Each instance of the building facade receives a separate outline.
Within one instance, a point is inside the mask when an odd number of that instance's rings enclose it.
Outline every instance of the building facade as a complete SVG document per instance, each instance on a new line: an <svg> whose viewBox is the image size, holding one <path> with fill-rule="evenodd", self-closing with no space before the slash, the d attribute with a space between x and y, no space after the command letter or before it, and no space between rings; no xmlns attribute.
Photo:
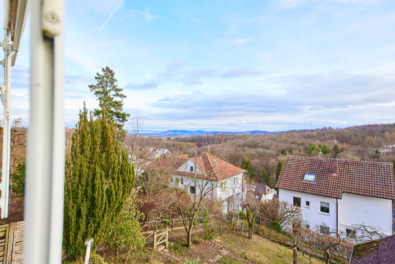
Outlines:
<svg viewBox="0 0 395 264"><path fill-rule="evenodd" d="M208 153L203 153L194 158L187 159L167 158L161 160L153 164L152 168L156 170L163 170L168 172L171 177L171 185L184 189L191 196L195 196L199 197L202 192L209 192L207 198L217 200L223 202L224 213L231 211L237 212L242 210L242 203L246 196L246 185L243 181L243 176L246 171L231 164Z"/></svg>
<svg viewBox="0 0 395 264"><path fill-rule="evenodd" d="M386 235L392 235L392 201L395 197L395 184L393 167L392 163L327 159L311 157L289 156L286 160L276 186L279 190L279 199L300 207L303 219L302 226L324 234L333 233L341 233L352 238L357 236L361 226L372 228Z"/></svg>

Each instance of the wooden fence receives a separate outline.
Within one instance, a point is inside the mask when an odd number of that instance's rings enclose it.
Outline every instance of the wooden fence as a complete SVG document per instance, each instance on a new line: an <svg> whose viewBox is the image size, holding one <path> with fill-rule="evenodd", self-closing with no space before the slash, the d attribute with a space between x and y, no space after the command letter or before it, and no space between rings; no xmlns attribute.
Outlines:
<svg viewBox="0 0 395 264"><path fill-rule="evenodd" d="M13 222L9 224L1 225L0 228L0 264L21 264L23 261L23 242L24 236L25 224L22 220L21 222Z"/></svg>

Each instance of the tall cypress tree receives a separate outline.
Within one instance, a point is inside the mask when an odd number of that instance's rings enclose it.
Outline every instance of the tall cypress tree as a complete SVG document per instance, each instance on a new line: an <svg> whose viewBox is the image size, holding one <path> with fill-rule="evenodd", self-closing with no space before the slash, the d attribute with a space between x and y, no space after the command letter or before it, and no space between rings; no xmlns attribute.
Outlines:
<svg viewBox="0 0 395 264"><path fill-rule="evenodd" d="M89 85L90 91L98 98L99 102L99 109L94 109L94 117L103 117L104 113L106 113L107 118L116 125L118 129L122 129L125 122L127 122L127 118L131 115L123 111L123 99L127 97L122 93L123 89L117 86L117 82L114 71L108 67L102 68L102 74L98 73L96 74L95 79L98 82L95 84Z"/></svg>
<svg viewBox="0 0 395 264"><path fill-rule="evenodd" d="M247 174L250 180L253 180L253 167L250 160L247 159L243 157L242 159L241 168L246 170L247 172Z"/></svg>
<svg viewBox="0 0 395 264"><path fill-rule="evenodd" d="M277 182L282 170L283 164L280 160L277 165L276 174L276 184Z"/></svg>
<svg viewBox="0 0 395 264"><path fill-rule="evenodd" d="M262 174L264 181L264 182L268 187L269 183L269 177L268 172L267 174L264 170L262 173Z"/></svg>
<svg viewBox="0 0 395 264"><path fill-rule="evenodd" d="M115 138L116 130L113 124L109 122L105 114L94 121L92 113L88 118L88 112L84 105L84 109L80 113L80 119L72 138L71 151L66 160L66 180L65 193L63 247L66 254L69 258L75 259L83 255L85 251L85 239L94 238L93 250L104 238L112 226L114 219L118 217L128 198L134 185L135 180L133 167L129 164L127 152L120 150L119 142Z"/></svg>

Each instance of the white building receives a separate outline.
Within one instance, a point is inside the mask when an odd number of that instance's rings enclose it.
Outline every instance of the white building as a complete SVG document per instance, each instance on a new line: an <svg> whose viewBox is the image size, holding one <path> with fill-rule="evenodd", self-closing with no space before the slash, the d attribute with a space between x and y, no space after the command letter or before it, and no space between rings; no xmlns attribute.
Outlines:
<svg viewBox="0 0 395 264"><path fill-rule="evenodd" d="M392 201L395 197L395 185L393 163L328 159L312 157L289 156L286 160L276 186L279 190L279 200L285 201L301 208L303 218L302 226L322 233L337 232L353 237L357 226L363 225L375 228L387 235L392 235Z"/></svg>
<svg viewBox="0 0 395 264"><path fill-rule="evenodd" d="M274 196L277 192L276 191L265 184L258 183L254 183L249 187L248 194L250 197L258 201L263 202L268 200L272 200Z"/></svg>
<svg viewBox="0 0 395 264"><path fill-rule="evenodd" d="M180 188L186 189L187 193L191 195L198 195L203 190L210 190L210 198L219 200L224 202L224 214L231 210L237 212L242 209L242 202L246 195L246 183L243 189L243 176L246 171L216 157L208 153L203 153L194 158L187 159L171 158L165 158L153 164L152 168L156 170L164 170L170 172L172 179L172 183L177 185ZM201 187L205 185L205 189Z"/></svg>

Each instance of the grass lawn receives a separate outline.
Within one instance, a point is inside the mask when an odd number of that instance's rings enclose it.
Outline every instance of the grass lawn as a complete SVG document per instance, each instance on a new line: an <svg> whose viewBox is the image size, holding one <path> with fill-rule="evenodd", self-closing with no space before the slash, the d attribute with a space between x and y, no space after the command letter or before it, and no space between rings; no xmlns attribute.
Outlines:
<svg viewBox="0 0 395 264"><path fill-rule="evenodd" d="M254 234L252 240L247 238L247 233L235 232L229 232L217 238L218 242L225 246L227 249L235 255L249 260L254 263L271 263L275 264L286 263L292 263L293 256L292 255L292 250L288 247L282 245L271 241L261 236ZM311 263L308 260L303 257L300 252L300 256L298 256L298 263ZM324 261L317 259L313 259L312 263L324 263Z"/></svg>

